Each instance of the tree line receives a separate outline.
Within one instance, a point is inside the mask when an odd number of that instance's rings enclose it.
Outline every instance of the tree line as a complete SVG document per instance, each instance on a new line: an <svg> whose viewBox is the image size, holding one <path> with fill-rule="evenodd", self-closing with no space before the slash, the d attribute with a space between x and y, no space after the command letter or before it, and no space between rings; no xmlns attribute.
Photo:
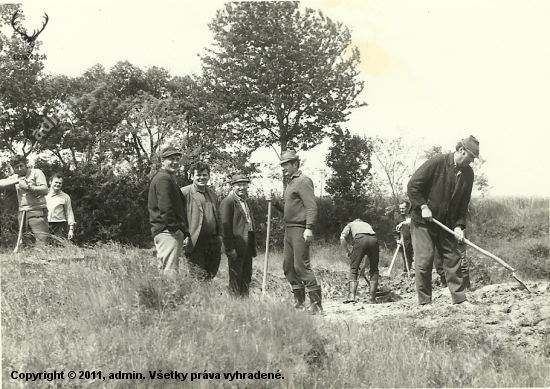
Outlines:
<svg viewBox="0 0 550 389"><path fill-rule="evenodd" d="M71 196L80 221L77 242L86 243L112 239L131 244L143 244L148 228L146 209L146 190L150 178L159 167L158 151L170 143L183 151L182 170L176 180L183 186L190 182L190 173L195 162L206 161L223 176L229 178L233 173L258 174L258 166L248 162L251 153L262 147L271 147L278 155L286 149L309 150L329 136L333 142L325 163L332 172L325 185L330 198L319 200L334 207L328 233L319 232L323 239L331 239L336 229L348 216L371 215L384 209L388 202L396 204L403 191L392 187L392 199L388 201L371 175L371 158L375 153L377 143L371 138L353 135L342 125L353 110L367 105L357 99L365 86L359 79L360 52L351 43L351 32L347 27L312 9L300 10L298 2L241 2L227 4L219 10L209 27L214 34L214 43L201 55L202 73L198 75L173 75L161 66L141 69L126 61L120 61L108 70L98 64L76 77L47 74L39 55L24 61L16 55L26 53L26 44L15 32L10 36L0 33L0 153L2 177L10 172L5 161L10 154L38 155L35 166L42 169L49 178L57 170L65 175L64 187ZM1 193L2 243L9 241L17 227L14 210L14 194L6 191ZM15 11L24 22L24 12L20 4L0 4L0 26L9 24ZM40 42L36 42L35 52L40 50ZM255 206L265 206L259 198Z"/></svg>

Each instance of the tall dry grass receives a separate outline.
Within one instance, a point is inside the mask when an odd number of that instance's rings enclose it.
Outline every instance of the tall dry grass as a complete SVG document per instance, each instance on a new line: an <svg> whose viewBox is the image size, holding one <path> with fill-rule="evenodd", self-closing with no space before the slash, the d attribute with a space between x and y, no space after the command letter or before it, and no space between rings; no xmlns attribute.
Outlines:
<svg viewBox="0 0 550 389"><path fill-rule="evenodd" d="M550 384L550 376L547 359L514 352L497 352L469 377L459 382L456 378L461 372L457 362L475 353L484 334L474 338L462 332L459 323L443 330L420 328L410 319L380 321L367 326L349 322L334 322L293 310L287 300L290 295L280 267L281 255L276 253L271 258L268 296L259 297L263 257L254 262L253 297L247 300L234 299L227 295L227 268L224 262L218 278L208 283L195 282L184 270L178 279L170 281L157 276L152 252L115 245L106 245L82 251L86 259L78 261L57 259L71 257L63 248L36 254L4 255L2 259L2 382L4 387L19 387L19 382L10 378L11 372L89 371L143 373L145 380L66 380L56 382L62 387L205 387L270 388L275 387L316 388L480 386L485 387L518 386L546 386ZM202 373L247 372L282 373L283 380L241 380L203 379L191 381L151 380L148 371ZM347 264L338 248L315 247L314 263L323 284L329 275L338 274L345 278ZM50 387L51 381L33 382L32 387Z"/></svg>
<svg viewBox="0 0 550 389"><path fill-rule="evenodd" d="M550 207L548 198L524 198L499 197L484 199L473 199L470 206L469 217L470 241L498 256L514 268L526 279L550 278L550 243L549 239L550 223ZM482 257L482 261L487 263L481 266L489 270L492 277L492 282L499 282L505 280L510 273L498 265L492 260ZM468 251L475 253L472 248Z"/></svg>

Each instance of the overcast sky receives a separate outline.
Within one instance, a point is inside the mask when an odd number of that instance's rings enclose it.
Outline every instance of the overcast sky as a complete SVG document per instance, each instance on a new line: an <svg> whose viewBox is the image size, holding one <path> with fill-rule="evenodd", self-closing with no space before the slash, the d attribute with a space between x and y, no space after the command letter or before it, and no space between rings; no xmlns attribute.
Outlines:
<svg viewBox="0 0 550 389"><path fill-rule="evenodd" d="M372 136L393 137L403 133L412 144L421 142L427 146L438 145L450 150L462 138L471 134L479 138L482 155L487 161L483 169L495 195L550 195L548 147L550 143L550 22L550 2L545 0L424 1L360 0L301 1L304 6L322 10L328 17L342 22L352 30L353 43L361 50L361 79L365 81L365 89L360 98L370 105L354 112L345 125L354 133ZM39 39L44 43L40 52L46 54L45 71L76 77L98 62L108 69L118 61L127 60L139 67L159 66L169 69L174 76L201 72L199 56L213 41L208 26L223 1L170 1L22 2L27 19L24 25L29 30L40 27L44 11L51 20ZM323 160L326 147L307 154L309 164ZM276 160L273 154L265 158Z"/></svg>

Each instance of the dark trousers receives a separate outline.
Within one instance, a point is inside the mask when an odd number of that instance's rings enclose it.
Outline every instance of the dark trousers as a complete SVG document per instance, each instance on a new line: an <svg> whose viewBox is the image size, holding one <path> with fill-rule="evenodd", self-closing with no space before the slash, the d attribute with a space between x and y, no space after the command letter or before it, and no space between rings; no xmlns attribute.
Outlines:
<svg viewBox="0 0 550 389"><path fill-rule="evenodd" d="M221 242L219 236L199 236L192 252L186 254L190 270L193 276L202 280L208 280L214 278L218 271L221 260Z"/></svg>
<svg viewBox="0 0 550 389"><path fill-rule="evenodd" d="M466 243L462 242L463 243L459 243L459 249L461 256L461 268L463 279L465 282L465 287L468 288L470 287L469 270L469 261L466 255ZM434 264L436 267L436 271L440 278L442 282L446 283L446 278L441 257L439 255L435 255Z"/></svg>
<svg viewBox="0 0 550 389"><path fill-rule="evenodd" d="M358 234L354 237L352 250L350 256L350 280L354 281L357 280L359 273L359 267L364 256L367 254L370 266L369 273L371 277L379 272L378 265L379 267L379 243L375 236L366 234Z"/></svg>
<svg viewBox="0 0 550 389"><path fill-rule="evenodd" d="M65 222L49 222L49 224L50 234L56 236L60 238L67 239L68 235L68 224L65 220Z"/></svg>
<svg viewBox="0 0 550 389"><path fill-rule="evenodd" d="M285 276L291 285L293 290L305 289L309 292L316 291L321 289L311 268L310 263L309 246L305 241L303 235L306 227L285 227L283 271Z"/></svg>
<svg viewBox="0 0 550 389"><path fill-rule="evenodd" d="M412 242L414 247L415 259L415 280L419 305L431 303L432 297L432 286L431 281L435 250L436 248L442 260L442 266L453 303L459 303L467 299L462 284L461 257L458 242L454 236L437 227L428 228L426 225L418 224L413 221L411 222Z"/></svg>
<svg viewBox="0 0 550 389"><path fill-rule="evenodd" d="M236 250L237 255L234 260L228 257L229 279L229 289L231 294L238 296L245 297L249 295L249 287L252 276L252 263L253 259L252 254L254 247L252 247L254 241L253 232L248 232L248 241L246 245Z"/></svg>
<svg viewBox="0 0 550 389"><path fill-rule="evenodd" d="M413 257L413 248L411 240L405 240L404 238L404 247L402 253L404 264L404 270L408 269L407 268L406 266L407 264L409 269L413 268L412 267ZM405 261L407 262L405 265ZM406 259L405 257L406 254Z"/></svg>

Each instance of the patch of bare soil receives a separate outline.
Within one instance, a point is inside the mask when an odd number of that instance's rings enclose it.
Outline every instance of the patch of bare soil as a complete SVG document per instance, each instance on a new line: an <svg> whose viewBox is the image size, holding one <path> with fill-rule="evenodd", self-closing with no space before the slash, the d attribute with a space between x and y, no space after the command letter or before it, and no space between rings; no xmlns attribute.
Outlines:
<svg viewBox="0 0 550 389"><path fill-rule="evenodd" d="M502 344L506 347L510 347L550 357L550 281L525 282L532 291L531 295L516 282L483 286L467 294L469 300L472 304L464 304L452 305L449 289L434 285L432 305L418 306L413 277L409 278L405 275L398 275L391 278L381 277L381 284L392 291L385 296L378 297L376 305L369 303L367 285L363 279L359 291L359 302L343 304L344 293L335 293L323 302L326 319L352 321L359 323L370 323L386 319L397 318L413 320L417 327L432 328L444 328L451 323L459 324L461 330L466 333L494 335L500 339L507 339Z"/></svg>

